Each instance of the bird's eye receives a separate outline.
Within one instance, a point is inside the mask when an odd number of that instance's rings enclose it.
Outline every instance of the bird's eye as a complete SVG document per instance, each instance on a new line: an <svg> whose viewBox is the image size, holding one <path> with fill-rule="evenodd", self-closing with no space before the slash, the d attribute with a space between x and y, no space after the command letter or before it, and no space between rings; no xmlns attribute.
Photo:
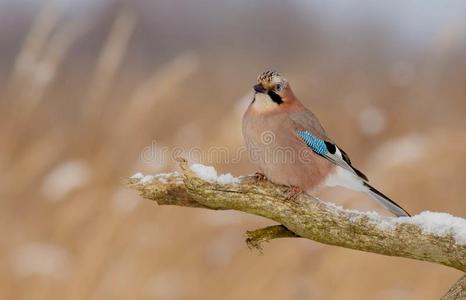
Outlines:
<svg viewBox="0 0 466 300"><path fill-rule="evenodd" d="M275 86L275 90L279 92L282 90L283 86L282 84L278 84Z"/></svg>

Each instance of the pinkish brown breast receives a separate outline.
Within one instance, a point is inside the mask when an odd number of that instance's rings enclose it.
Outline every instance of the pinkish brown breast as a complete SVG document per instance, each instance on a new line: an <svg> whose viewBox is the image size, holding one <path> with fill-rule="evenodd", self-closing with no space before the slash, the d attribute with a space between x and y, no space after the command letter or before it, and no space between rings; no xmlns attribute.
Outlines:
<svg viewBox="0 0 466 300"><path fill-rule="evenodd" d="M298 187L305 191L311 192L318 188L330 173L334 171L335 165L316 154L303 143L295 134L295 125L288 116L288 112L284 111L279 112L257 113L250 106L245 114L243 118L243 135L248 151L251 162L273 182L279 184Z"/></svg>

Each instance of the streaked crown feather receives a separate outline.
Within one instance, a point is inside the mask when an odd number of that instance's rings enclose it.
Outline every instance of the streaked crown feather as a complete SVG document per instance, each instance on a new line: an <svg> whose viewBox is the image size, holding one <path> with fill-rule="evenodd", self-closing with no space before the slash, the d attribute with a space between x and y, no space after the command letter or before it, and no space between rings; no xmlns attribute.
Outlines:
<svg viewBox="0 0 466 300"><path fill-rule="evenodd" d="M281 74L275 71L268 70L260 74L257 79L258 83L262 85L263 87L267 89L271 89L275 87L277 84L284 85L288 82L287 81Z"/></svg>

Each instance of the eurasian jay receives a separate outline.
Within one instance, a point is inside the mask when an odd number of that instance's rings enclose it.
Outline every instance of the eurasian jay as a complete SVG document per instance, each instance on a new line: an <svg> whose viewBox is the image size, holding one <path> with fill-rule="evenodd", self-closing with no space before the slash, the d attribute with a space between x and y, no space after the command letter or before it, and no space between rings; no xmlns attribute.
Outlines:
<svg viewBox="0 0 466 300"><path fill-rule="evenodd" d="M252 101L244 115L242 125L243 136L252 162L257 166L262 174L274 183L290 186L293 192L291 198L301 191L310 194L325 186L340 186L368 194L380 204L397 216L410 216L407 212L393 201L370 185L366 176L353 166L348 155L329 138L316 116L299 101L294 94L287 80L277 72L267 71L258 76L258 84L254 86L255 93Z"/></svg>

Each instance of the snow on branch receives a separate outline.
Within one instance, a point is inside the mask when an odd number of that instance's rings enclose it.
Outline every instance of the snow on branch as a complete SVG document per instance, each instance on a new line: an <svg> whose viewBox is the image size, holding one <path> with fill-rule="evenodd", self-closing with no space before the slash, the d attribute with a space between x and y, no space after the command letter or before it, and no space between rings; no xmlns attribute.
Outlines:
<svg viewBox="0 0 466 300"><path fill-rule="evenodd" d="M130 178L127 183L129 187L138 190L142 197L155 201L160 205L172 205L220 210L235 210L268 218L280 224L248 232L247 242L250 247L261 249L261 244L276 238L293 237L305 238L326 244L385 255L409 258L441 264L466 272L466 220L445 213L423 212L412 217L385 217L373 212L361 212L342 208L331 203L323 202L316 198L303 194L292 200L286 198L287 187L274 184L268 181L259 180L254 176L235 177L230 174L219 175L214 168L197 164L188 167L186 161L180 161L181 172L145 176L139 173ZM464 286L464 278L456 284Z"/></svg>

